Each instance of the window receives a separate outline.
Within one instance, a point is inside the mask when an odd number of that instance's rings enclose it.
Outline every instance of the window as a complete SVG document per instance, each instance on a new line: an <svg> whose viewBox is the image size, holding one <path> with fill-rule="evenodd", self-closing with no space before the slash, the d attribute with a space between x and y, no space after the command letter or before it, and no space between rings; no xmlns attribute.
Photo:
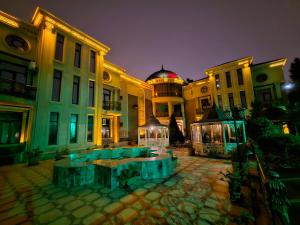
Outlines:
<svg viewBox="0 0 300 225"><path fill-rule="evenodd" d="M55 57L56 60L62 61L63 59L63 52L64 40L64 36L60 34L57 34L56 41Z"/></svg>
<svg viewBox="0 0 300 225"><path fill-rule="evenodd" d="M78 43L76 43L75 46L75 50L74 65L75 67L80 68L81 62L81 45Z"/></svg>
<svg viewBox="0 0 300 225"><path fill-rule="evenodd" d="M217 74L215 75L216 89L220 89L220 79L219 74Z"/></svg>
<svg viewBox="0 0 300 225"><path fill-rule="evenodd" d="M201 93L207 93L208 91L208 87L207 86L203 86L201 89Z"/></svg>
<svg viewBox="0 0 300 225"><path fill-rule="evenodd" d="M96 69L96 52L92 50L90 52L90 72L95 73Z"/></svg>
<svg viewBox="0 0 300 225"><path fill-rule="evenodd" d="M73 81L73 87L72 100L72 104L79 104L79 95L80 81L80 77L76 76L74 76Z"/></svg>
<svg viewBox="0 0 300 225"><path fill-rule="evenodd" d="M255 92L256 98L257 100L265 105L271 104L272 100L272 93L271 88L265 88L267 89L263 89L257 90Z"/></svg>
<svg viewBox="0 0 300 225"><path fill-rule="evenodd" d="M16 35L10 35L6 36L5 40L8 45L13 48L22 52L26 52L26 51L30 50L30 47L26 40L23 39L23 38Z"/></svg>
<svg viewBox="0 0 300 225"><path fill-rule="evenodd" d="M207 99L201 99L201 106L202 110L205 110L210 108L209 99L205 98Z"/></svg>
<svg viewBox="0 0 300 225"><path fill-rule="evenodd" d="M94 120L94 116L90 115L88 117L87 135L87 141L89 142L93 142L93 132Z"/></svg>
<svg viewBox="0 0 300 225"><path fill-rule="evenodd" d="M237 143L237 138L239 143L243 143L244 141L244 136L243 125L241 123L237 123L236 128L236 130L234 124L224 124L224 128L225 134L226 143ZM236 134L237 132L237 136Z"/></svg>
<svg viewBox="0 0 300 225"><path fill-rule="evenodd" d="M77 139L78 127L78 114L71 114L70 127L70 143L77 143Z"/></svg>
<svg viewBox="0 0 300 225"><path fill-rule="evenodd" d="M16 144L20 142L22 119L23 113L6 111L0 111L0 144Z"/></svg>
<svg viewBox="0 0 300 225"><path fill-rule="evenodd" d="M234 106L234 101L233 94L232 93L228 93L228 97L230 109L231 108L235 107Z"/></svg>
<svg viewBox="0 0 300 225"><path fill-rule="evenodd" d="M95 86L95 82L91 80L89 82L89 105L90 107L94 107L94 100Z"/></svg>
<svg viewBox="0 0 300 225"><path fill-rule="evenodd" d="M222 96L220 95L217 96L218 100L219 108L222 109L223 109Z"/></svg>
<svg viewBox="0 0 300 225"><path fill-rule="evenodd" d="M111 100L111 91L107 89L103 89L103 109L108 110L110 109L112 105L110 104L112 103Z"/></svg>
<svg viewBox="0 0 300 225"><path fill-rule="evenodd" d="M31 78L27 77L28 73L28 71L26 67L21 65L15 64L0 60L0 76L1 80L8 81L12 81L21 84L27 84L32 85L32 82L30 82Z"/></svg>
<svg viewBox="0 0 300 225"><path fill-rule="evenodd" d="M103 80L107 82L111 81L111 77L109 73L106 71L104 71L103 74Z"/></svg>
<svg viewBox="0 0 300 225"><path fill-rule="evenodd" d="M54 70L53 84L52 93L52 99L50 100L54 101L58 101L59 103L60 99L61 86L62 72L58 70Z"/></svg>
<svg viewBox="0 0 300 225"><path fill-rule="evenodd" d="M237 68L237 73L238 83L239 85L243 85L244 83L243 77L243 73L241 68L239 68L238 70Z"/></svg>
<svg viewBox="0 0 300 225"><path fill-rule="evenodd" d="M231 88L232 86L231 80L231 76L229 71L228 70L225 74L226 78L227 88Z"/></svg>
<svg viewBox="0 0 300 225"><path fill-rule="evenodd" d="M168 108L168 104L162 103L156 103L156 115L154 116L159 117L168 117L169 115Z"/></svg>
<svg viewBox="0 0 300 225"><path fill-rule="evenodd" d="M59 113L57 112L51 112L50 114L49 129L48 144L51 145L56 145L57 143L58 126L59 117Z"/></svg>
<svg viewBox="0 0 300 225"><path fill-rule="evenodd" d="M111 120L108 118L102 118L102 137L105 138L110 138L111 136L110 128L110 124Z"/></svg>
<svg viewBox="0 0 300 225"><path fill-rule="evenodd" d="M247 104L246 99L245 91L240 91L241 106L244 108L247 108Z"/></svg>
<svg viewBox="0 0 300 225"><path fill-rule="evenodd" d="M182 85L173 83L163 83L161 84L156 84L154 85L154 89L155 97L173 96L182 97Z"/></svg>

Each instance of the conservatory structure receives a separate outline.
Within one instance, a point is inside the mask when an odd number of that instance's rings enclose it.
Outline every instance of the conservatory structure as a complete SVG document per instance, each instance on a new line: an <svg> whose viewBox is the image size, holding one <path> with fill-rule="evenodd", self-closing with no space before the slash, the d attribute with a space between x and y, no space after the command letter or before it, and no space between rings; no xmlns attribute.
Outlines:
<svg viewBox="0 0 300 225"><path fill-rule="evenodd" d="M201 121L191 124L191 132L192 144L196 155L227 155L240 144L246 143L245 124L243 119L238 118L234 119L230 116L226 116L223 112L217 112L214 108L205 118Z"/></svg>
<svg viewBox="0 0 300 225"><path fill-rule="evenodd" d="M144 125L139 127L138 130L138 144L139 146L152 147L162 148L168 146L169 146L169 131L168 126L164 125L159 122L157 118L156 118L152 115L149 120L149 122Z"/></svg>

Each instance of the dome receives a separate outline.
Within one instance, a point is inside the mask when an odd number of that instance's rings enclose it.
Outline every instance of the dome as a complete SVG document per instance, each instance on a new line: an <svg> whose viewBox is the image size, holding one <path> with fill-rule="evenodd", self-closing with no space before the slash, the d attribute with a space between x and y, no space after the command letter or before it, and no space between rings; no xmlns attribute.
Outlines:
<svg viewBox="0 0 300 225"><path fill-rule="evenodd" d="M164 69L162 65L162 67L160 71L155 72L149 76L146 80L147 81L158 78L175 78L183 80L182 77L181 77L175 73L171 71L167 70Z"/></svg>

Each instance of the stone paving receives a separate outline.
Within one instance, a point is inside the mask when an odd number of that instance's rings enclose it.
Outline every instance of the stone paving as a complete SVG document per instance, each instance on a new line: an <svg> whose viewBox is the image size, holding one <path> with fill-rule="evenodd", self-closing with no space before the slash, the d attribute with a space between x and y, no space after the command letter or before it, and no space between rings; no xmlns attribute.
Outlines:
<svg viewBox="0 0 300 225"><path fill-rule="evenodd" d="M135 225L166 224L197 224L201 225L218 224L227 224L229 220L228 212L231 206L228 191L228 184L220 179L223 176L219 173L231 168L231 164L227 161L196 157L179 157L177 166L172 176L166 179L153 180L150 182L137 179L132 183L132 191L119 189L112 190L98 186L72 189L66 189L54 186L52 181L53 160L42 161L40 165L31 167L21 164L17 165L0 167L0 224L49 224L53 225L84 224L130 224Z"/></svg>

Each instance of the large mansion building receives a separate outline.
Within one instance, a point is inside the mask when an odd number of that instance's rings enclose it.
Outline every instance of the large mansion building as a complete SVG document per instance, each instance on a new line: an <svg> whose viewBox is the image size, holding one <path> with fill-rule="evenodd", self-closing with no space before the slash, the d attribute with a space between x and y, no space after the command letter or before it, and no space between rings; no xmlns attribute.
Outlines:
<svg viewBox="0 0 300 225"><path fill-rule="evenodd" d="M106 55L109 54L110 48L43 9L37 8L29 24L1 11L0 12L0 157L8 160L21 161L25 151L38 148L45 154L66 149L73 150L93 148L99 146L128 144L128 142L137 140L138 127L146 123L152 114L163 124L168 124L170 116L174 113L179 126L185 135L189 136L190 124L200 120L203 116L214 104L225 111L235 106L246 108L248 115L252 103L255 99L267 104L284 99L282 85L284 81L283 65L287 62L285 58L253 65L253 57L247 57L229 62L205 70L206 77L202 79L188 83L179 75L163 68L152 74L144 81L129 74L122 68L106 60Z"/></svg>

